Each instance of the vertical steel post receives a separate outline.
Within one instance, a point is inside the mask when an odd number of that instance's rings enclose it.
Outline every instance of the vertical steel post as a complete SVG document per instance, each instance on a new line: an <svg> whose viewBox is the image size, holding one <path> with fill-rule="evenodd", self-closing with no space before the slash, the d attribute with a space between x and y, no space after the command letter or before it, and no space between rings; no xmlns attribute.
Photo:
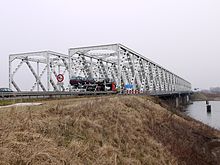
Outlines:
<svg viewBox="0 0 220 165"><path fill-rule="evenodd" d="M47 65L47 90L50 91L50 58L48 52L46 53Z"/></svg>
<svg viewBox="0 0 220 165"><path fill-rule="evenodd" d="M121 71L122 73L121 64L121 54L119 45L117 45L117 52L118 60L117 58L118 70L118 87L120 91L120 93L122 93L121 78L122 74Z"/></svg>
<svg viewBox="0 0 220 165"><path fill-rule="evenodd" d="M61 74L60 65L58 65L58 75ZM59 91L61 91L61 84L59 84L58 87Z"/></svg>
<svg viewBox="0 0 220 165"><path fill-rule="evenodd" d="M36 79L37 83L37 90L39 93L39 60L37 63L37 81Z"/></svg>
<svg viewBox="0 0 220 165"><path fill-rule="evenodd" d="M11 74L12 67L11 69L12 65L11 62L12 64L11 57L10 55L9 57L9 87L11 90L12 86L12 72Z"/></svg>
<svg viewBox="0 0 220 165"><path fill-rule="evenodd" d="M68 60L69 64L68 62L69 72L69 76L68 74L69 78L69 81L71 79L72 69L72 64L71 66L72 60L71 59L72 57L71 52L72 51L68 50ZM69 91L71 91L71 86L69 82L68 85Z"/></svg>

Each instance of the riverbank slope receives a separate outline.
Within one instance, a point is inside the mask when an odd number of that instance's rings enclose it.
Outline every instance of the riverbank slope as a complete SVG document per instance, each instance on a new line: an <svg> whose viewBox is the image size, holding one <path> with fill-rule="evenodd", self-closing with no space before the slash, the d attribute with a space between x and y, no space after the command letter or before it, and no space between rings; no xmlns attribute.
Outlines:
<svg viewBox="0 0 220 165"><path fill-rule="evenodd" d="M179 115L175 112L169 111L169 107L165 103L150 97L144 96L104 96L102 97L79 98L44 102L44 105L32 107L22 107L6 108L0 109L0 141L1 145L0 150L0 164L101 164L201 164L216 164L220 162L219 157L219 151L220 143L216 139L220 138L220 132L207 126L188 117Z"/></svg>
<svg viewBox="0 0 220 165"><path fill-rule="evenodd" d="M191 97L193 101L207 101L205 100L214 101L220 101L220 94L209 93L199 92L195 92Z"/></svg>

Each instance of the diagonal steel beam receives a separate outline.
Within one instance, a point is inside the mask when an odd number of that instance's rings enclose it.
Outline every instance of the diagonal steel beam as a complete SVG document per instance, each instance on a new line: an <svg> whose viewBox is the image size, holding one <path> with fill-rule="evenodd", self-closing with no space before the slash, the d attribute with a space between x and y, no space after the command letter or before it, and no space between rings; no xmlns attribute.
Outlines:
<svg viewBox="0 0 220 165"><path fill-rule="evenodd" d="M26 63L30 70L34 76L37 82L38 79L38 82L41 87L43 91L46 91L46 89L43 84L39 79L39 78L31 65L29 61L25 60Z"/></svg>
<svg viewBox="0 0 220 165"><path fill-rule="evenodd" d="M23 63L23 59L18 65L14 71L13 71L12 76L13 78L15 74L22 65Z"/></svg>
<svg viewBox="0 0 220 165"><path fill-rule="evenodd" d="M20 88L18 86L15 82L16 81L12 80L12 83L15 88L18 92L21 92Z"/></svg>
<svg viewBox="0 0 220 165"><path fill-rule="evenodd" d="M36 81L39 81L42 77L45 72L46 72L47 67L46 65L39 76L38 80ZM35 82L31 89L31 91L33 91L37 84L37 82Z"/></svg>

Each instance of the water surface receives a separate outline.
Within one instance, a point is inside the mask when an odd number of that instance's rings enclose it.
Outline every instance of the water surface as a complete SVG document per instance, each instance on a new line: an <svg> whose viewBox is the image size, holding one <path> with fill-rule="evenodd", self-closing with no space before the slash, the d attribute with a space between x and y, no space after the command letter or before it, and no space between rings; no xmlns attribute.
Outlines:
<svg viewBox="0 0 220 165"><path fill-rule="evenodd" d="M185 113L191 117L204 123L219 130L220 130L220 101L211 101L209 102L212 107L212 109L211 113L208 113L206 107L206 102L204 101L197 101L190 105L186 108L186 109Z"/></svg>

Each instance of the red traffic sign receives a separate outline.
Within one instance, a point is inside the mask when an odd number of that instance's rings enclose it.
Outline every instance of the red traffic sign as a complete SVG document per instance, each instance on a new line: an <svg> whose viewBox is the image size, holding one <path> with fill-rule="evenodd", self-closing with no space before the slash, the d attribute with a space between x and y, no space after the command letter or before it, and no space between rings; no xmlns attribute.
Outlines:
<svg viewBox="0 0 220 165"><path fill-rule="evenodd" d="M57 77L57 81L59 82L63 82L64 78L64 75L62 74L58 74Z"/></svg>

